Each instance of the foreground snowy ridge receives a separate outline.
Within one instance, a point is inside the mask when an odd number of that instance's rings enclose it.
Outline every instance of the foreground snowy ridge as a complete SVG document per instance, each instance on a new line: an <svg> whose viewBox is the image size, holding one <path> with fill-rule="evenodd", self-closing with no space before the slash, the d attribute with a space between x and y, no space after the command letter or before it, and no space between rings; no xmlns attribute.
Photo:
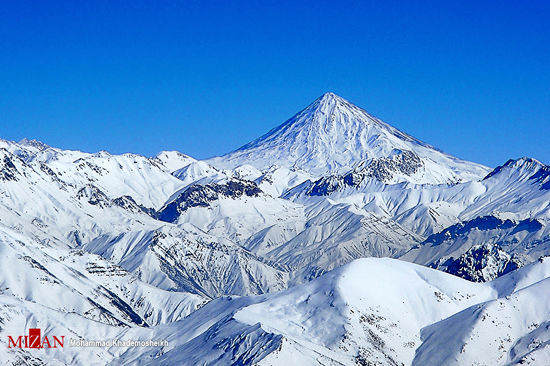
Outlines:
<svg viewBox="0 0 550 366"><path fill-rule="evenodd" d="M104 151L94 154L58 149L33 140L0 142L0 364L161 365L287 365L468 365L549 364L548 302L550 239L550 167L532 158L513 159L494 169L457 159L388 125L333 93L327 93L283 124L263 136L226 155L201 162L176 151L165 151L151 158L133 154L112 155ZM63 349L8 348L8 336L16 337L35 327L50 335L62 335L69 339L167 340L169 345L150 347L74 347L67 343Z"/></svg>
<svg viewBox="0 0 550 366"><path fill-rule="evenodd" d="M253 297L220 298L212 301L183 319L163 325L125 328L100 323L90 324L91 320L75 314L70 315L27 301L16 304L11 297L0 295L1 317L8 326L2 331L13 332L23 326L48 328L52 332L90 339L166 339L170 345L162 348L137 348L130 350L118 347L92 349L69 347L39 354L40 350L6 352L4 359L10 362L20 359L32 360L37 355L48 364L80 363L88 365L91 358L98 364L180 364L185 365L208 364L241 364L282 365L289 362L302 365L354 365L373 364L390 365L473 364L481 359L486 364L523 363L534 359L541 365L548 361L546 347L549 334L545 324L550 314L550 302L537 299L549 290L550 261L543 260L489 283L473 283L439 271L397 260L370 258L355 261L306 284L278 293ZM521 306L529 306L530 312L521 312Z"/></svg>

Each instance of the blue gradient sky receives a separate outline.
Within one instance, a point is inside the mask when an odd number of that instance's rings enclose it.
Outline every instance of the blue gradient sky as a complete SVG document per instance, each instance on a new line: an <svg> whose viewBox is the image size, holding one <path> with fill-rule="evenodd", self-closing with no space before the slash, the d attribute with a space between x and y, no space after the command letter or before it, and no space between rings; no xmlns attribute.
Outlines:
<svg viewBox="0 0 550 366"><path fill-rule="evenodd" d="M202 159L237 148L278 125L326 91L332 91L408 133L461 158L495 166L511 158L531 156L550 164L550 1L440 1L371 1L260 2L158 1L71 1L65 2L15 1L3 3L0 9L0 137L7 139L36 138L54 146L92 151L104 149L114 153L131 152L152 155L161 150L176 149Z"/></svg>

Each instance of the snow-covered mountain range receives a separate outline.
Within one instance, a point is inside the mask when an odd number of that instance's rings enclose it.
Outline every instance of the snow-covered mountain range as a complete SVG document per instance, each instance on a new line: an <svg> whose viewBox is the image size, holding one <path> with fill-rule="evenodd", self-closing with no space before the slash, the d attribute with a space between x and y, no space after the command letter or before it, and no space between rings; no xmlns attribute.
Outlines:
<svg viewBox="0 0 550 366"><path fill-rule="evenodd" d="M34 140L0 141L0 360L1 364L33 364L271 365L294 364L353 365L550 364L549 302L545 295L550 278L550 228L550 167L531 158L512 159L493 169L455 158L396 129L333 93L327 93L284 123L263 136L226 155L202 161L172 150L150 158L133 154L88 153L58 149ZM62 349L8 348L8 336L26 335L30 327L76 339L166 339L169 345L154 347L75 347L68 344Z"/></svg>

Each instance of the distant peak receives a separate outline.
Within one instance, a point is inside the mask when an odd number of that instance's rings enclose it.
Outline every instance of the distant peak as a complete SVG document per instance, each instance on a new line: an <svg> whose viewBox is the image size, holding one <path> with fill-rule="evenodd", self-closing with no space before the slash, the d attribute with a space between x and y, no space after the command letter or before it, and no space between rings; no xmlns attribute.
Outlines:
<svg viewBox="0 0 550 366"><path fill-rule="evenodd" d="M527 157L522 157L518 159L511 159L506 162L502 167L497 167L497 169L500 168L505 167L513 169L520 169L535 170L545 166L543 163L533 158Z"/></svg>
<svg viewBox="0 0 550 366"><path fill-rule="evenodd" d="M497 167L483 179L487 179L496 175L501 172L505 169L509 169L519 171L529 171L533 172L541 168L545 168L545 164L533 158L526 157L522 157L517 159L511 159L502 165Z"/></svg>
<svg viewBox="0 0 550 366"><path fill-rule="evenodd" d="M323 104L324 103L339 102L343 102L350 103L343 98L332 92L327 92L322 95L322 96L318 98L318 101Z"/></svg>
<svg viewBox="0 0 550 366"><path fill-rule="evenodd" d="M320 98L321 99L336 98L335 97L341 98L339 96L332 92L328 92L324 93Z"/></svg>
<svg viewBox="0 0 550 366"><path fill-rule="evenodd" d="M154 157L158 158L165 157L178 157L187 159L191 158L190 156L175 150L165 150L160 152Z"/></svg>
<svg viewBox="0 0 550 366"><path fill-rule="evenodd" d="M507 166L513 166L534 165L544 165L544 164L536 159L528 157L522 157L518 159L512 159L508 160L505 164Z"/></svg>
<svg viewBox="0 0 550 366"><path fill-rule="evenodd" d="M361 108L350 102L344 98L332 92L327 92L322 95L306 108L305 111L312 111L319 110L331 114L337 111L346 111L357 115L361 114L365 118L369 120L375 119L367 111Z"/></svg>
<svg viewBox="0 0 550 366"><path fill-rule="evenodd" d="M30 139L24 138L18 142L21 145L27 146L34 147L40 150L44 150L50 147L46 144L40 141L35 139Z"/></svg>
<svg viewBox="0 0 550 366"><path fill-rule="evenodd" d="M324 115L329 116L335 114L339 114L340 112L358 114L365 114L366 119L373 119L366 111L351 103L345 99L338 95L332 92L327 92L322 95L314 101L305 109L301 112L311 113L320 112Z"/></svg>

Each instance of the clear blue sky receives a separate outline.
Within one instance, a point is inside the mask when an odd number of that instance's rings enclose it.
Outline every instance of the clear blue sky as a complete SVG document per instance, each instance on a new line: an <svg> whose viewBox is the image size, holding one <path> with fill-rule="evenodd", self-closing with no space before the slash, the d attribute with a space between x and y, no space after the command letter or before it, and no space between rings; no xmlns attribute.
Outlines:
<svg viewBox="0 0 550 366"><path fill-rule="evenodd" d="M406 132L459 157L494 166L514 157L532 156L550 165L550 1L309 1L267 1L255 2L215 1L50 1L4 1L0 9L0 137L7 139L35 138L55 146L91 151L130 152L152 155L161 150L176 149L201 159L220 154L241 146L281 123L326 91L333 91Z"/></svg>

